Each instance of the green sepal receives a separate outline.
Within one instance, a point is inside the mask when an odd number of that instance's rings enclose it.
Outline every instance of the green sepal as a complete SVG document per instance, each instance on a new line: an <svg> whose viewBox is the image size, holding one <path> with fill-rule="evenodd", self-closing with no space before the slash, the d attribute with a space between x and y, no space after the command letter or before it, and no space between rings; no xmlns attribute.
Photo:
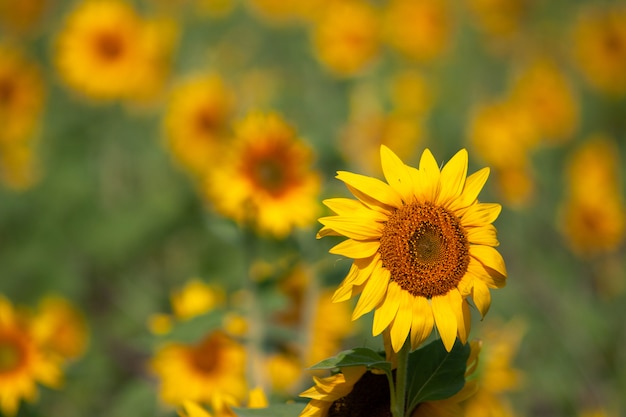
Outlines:
<svg viewBox="0 0 626 417"><path fill-rule="evenodd" d="M307 403L294 402L296 403L282 404L274 404L264 408L232 408L233 412L239 417L294 417L300 415Z"/></svg>
<svg viewBox="0 0 626 417"><path fill-rule="evenodd" d="M350 350L343 351L332 357L321 361L307 369L312 370L331 370L344 367L364 366L368 369L375 369L383 371L387 374L391 375L391 362L386 361L384 357L379 353L371 349L362 347L358 347Z"/></svg>
<svg viewBox="0 0 626 417"><path fill-rule="evenodd" d="M450 397L460 391L465 383L466 363L470 354L470 345L462 343L457 339L451 351L447 352L441 340L436 340L425 346L410 353L408 363L407 399L408 411L412 411L418 404L428 401L442 400Z"/></svg>

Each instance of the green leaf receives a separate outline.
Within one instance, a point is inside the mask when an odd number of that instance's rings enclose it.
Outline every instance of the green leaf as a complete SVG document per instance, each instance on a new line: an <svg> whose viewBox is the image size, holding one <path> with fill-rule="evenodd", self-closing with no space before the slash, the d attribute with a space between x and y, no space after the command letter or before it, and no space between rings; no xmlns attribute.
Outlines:
<svg viewBox="0 0 626 417"><path fill-rule="evenodd" d="M381 370L388 374L391 374L391 363L385 360L385 358L375 351L368 348L359 347L341 352L335 356L321 361L307 369L314 370L322 370L333 369L342 367L365 366L369 369L376 369Z"/></svg>
<svg viewBox="0 0 626 417"><path fill-rule="evenodd" d="M458 392L464 387L466 363L470 353L469 343L464 345L457 339L451 351L447 352L442 342L438 340L432 342L422 348L416 350L409 355L408 366L407 396L408 410L412 411L418 404L427 401L442 400L450 397Z"/></svg>
<svg viewBox="0 0 626 417"><path fill-rule="evenodd" d="M299 403L282 404L274 404L264 408L233 408L234 413L239 417L298 417L306 405L306 403Z"/></svg>

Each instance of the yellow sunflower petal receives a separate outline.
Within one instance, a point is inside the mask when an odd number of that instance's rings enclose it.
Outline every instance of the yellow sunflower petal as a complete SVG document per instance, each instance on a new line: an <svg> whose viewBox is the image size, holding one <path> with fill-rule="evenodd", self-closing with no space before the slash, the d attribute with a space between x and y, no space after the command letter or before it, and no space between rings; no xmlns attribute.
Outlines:
<svg viewBox="0 0 626 417"><path fill-rule="evenodd" d="M469 332L469 327L470 323L463 309L467 309L467 303L462 297L458 289L451 289L446 295L448 298L450 307L455 315L456 319L458 336L462 343L466 343Z"/></svg>
<svg viewBox="0 0 626 417"><path fill-rule="evenodd" d="M488 270L484 265L474 258L471 257L466 276L470 276L474 278L471 282L471 286L472 288L476 280L479 280L483 282L490 288L501 288L505 286L506 282L506 277L500 274L495 271L490 269Z"/></svg>
<svg viewBox="0 0 626 417"><path fill-rule="evenodd" d="M404 202L409 202L414 197L413 190L412 179L406 166L395 153L382 144L380 149L381 157L381 162L384 176L390 186L398 192Z"/></svg>
<svg viewBox="0 0 626 417"><path fill-rule="evenodd" d="M412 309L413 311L413 317L411 331L411 340L412 348L415 349L431 334L434 323L434 319L432 309L427 299L420 297L413 297Z"/></svg>
<svg viewBox="0 0 626 417"><path fill-rule="evenodd" d="M435 296L431 298L431 303L435 322L442 341L447 351L451 351L457 336L457 327L456 316L449 302L447 295L443 295L441 296Z"/></svg>
<svg viewBox="0 0 626 417"><path fill-rule="evenodd" d="M462 217L462 222L465 227L476 226L482 226L493 223L497 218L501 211L501 205L496 203L478 203L469 207Z"/></svg>
<svg viewBox="0 0 626 417"><path fill-rule="evenodd" d="M372 333L375 336L379 334L389 326L389 325L394 319L398 311L400 303L400 295L401 289L394 281L390 282L384 299L380 306L375 311L373 320Z"/></svg>
<svg viewBox="0 0 626 417"><path fill-rule="evenodd" d="M352 188L357 190L373 199L378 201L388 206L394 207L398 207L402 205L402 201L400 196L394 189L384 182L378 179L371 177L345 171L339 171L336 177Z"/></svg>
<svg viewBox="0 0 626 417"><path fill-rule="evenodd" d="M440 176L441 187L437 201L442 204L448 203L461 196L463 191L467 175L468 159L468 154L466 150L462 149L454 155L450 161L445 165L441 171L441 178Z"/></svg>
<svg viewBox="0 0 626 417"><path fill-rule="evenodd" d="M466 227L467 236L469 243L474 244L485 245L494 247L499 246L499 242L497 239L497 229L492 225L490 224L485 226L479 227Z"/></svg>
<svg viewBox="0 0 626 417"><path fill-rule="evenodd" d="M353 263L348 273L333 295L332 302L341 302L349 299L358 294L357 290L353 290L354 287L361 286L370 276L373 270L380 261L380 256L377 252L372 258L356 259Z"/></svg>
<svg viewBox="0 0 626 417"><path fill-rule="evenodd" d="M419 182L413 181L416 186L415 192L416 196L420 198L424 201L436 201L440 188L440 170L434 157L429 149L425 149L422 154L419 165L419 171L420 175Z"/></svg>
<svg viewBox="0 0 626 417"><path fill-rule="evenodd" d="M412 321L412 309L411 302L413 297L406 291L401 291L400 296L399 309L391 325L391 329L390 333L393 350L396 352L400 351L406 340L410 332Z"/></svg>
<svg viewBox="0 0 626 417"><path fill-rule="evenodd" d="M373 271L372 274L366 283L352 314L352 320L355 320L375 308L383 299L386 293L390 277L389 271L381 268Z"/></svg>
<svg viewBox="0 0 626 417"><path fill-rule="evenodd" d="M367 240L380 238L384 225L380 223L366 219L350 217L351 216L332 216L330 217L321 217L318 221L324 225L349 238L359 240Z"/></svg>
<svg viewBox="0 0 626 417"><path fill-rule="evenodd" d="M507 274L506 267L503 259L501 255L497 250L490 246L478 245L471 245L470 248L470 255L476 259L480 262L485 266L492 269L506 278Z"/></svg>
<svg viewBox="0 0 626 417"><path fill-rule="evenodd" d="M381 244L378 240L372 241L357 241L352 239L348 239L330 248L329 253L343 256L354 259L360 259L367 258L375 254Z"/></svg>
<svg viewBox="0 0 626 417"><path fill-rule="evenodd" d="M368 207L358 200L343 198L333 198L324 200L323 203L335 213L340 216L348 216L370 218L374 221L387 221L387 216L377 211L372 210Z"/></svg>
<svg viewBox="0 0 626 417"><path fill-rule="evenodd" d="M486 315L489 309L491 302L491 295L489 289L485 283L480 280L476 280L473 287L472 298L474 302L482 317Z"/></svg>
<svg viewBox="0 0 626 417"><path fill-rule="evenodd" d="M490 169L487 167L478 171L467 177L463 191L460 197L452 201L448 207L450 210L455 211L463 209L473 204L477 200L478 196L489 176Z"/></svg>

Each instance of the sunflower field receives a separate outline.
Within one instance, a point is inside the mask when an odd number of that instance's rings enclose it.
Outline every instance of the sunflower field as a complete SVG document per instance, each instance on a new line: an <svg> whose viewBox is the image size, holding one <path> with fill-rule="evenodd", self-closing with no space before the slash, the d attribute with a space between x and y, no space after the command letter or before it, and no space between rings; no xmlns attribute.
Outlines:
<svg viewBox="0 0 626 417"><path fill-rule="evenodd" d="M0 0L0 415L12 417L81 416L124 417L454 417L626 417L626 1L613 0Z"/></svg>

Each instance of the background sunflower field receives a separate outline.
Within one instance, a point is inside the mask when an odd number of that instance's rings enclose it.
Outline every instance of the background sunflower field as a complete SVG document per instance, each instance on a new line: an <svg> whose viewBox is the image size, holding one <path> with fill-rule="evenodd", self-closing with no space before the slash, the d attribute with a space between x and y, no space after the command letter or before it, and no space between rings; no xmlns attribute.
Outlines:
<svg viewBox="0 0 626 417"><path fill-rule="evenodd" d="M305 368L350 346L382 347L369 333L371 314L352 322L349 303L332 304L329 297L349 269L348 261L326 252L337 240L316 240L317 218L327 214L321 200L350 194L334 177L339 169L381 177L379 150L383 143L414 167L424 148L430 148L441 165L462 148L468 148L470 173L489 165L492 173L479 199L502 203L503 212L495 223L508 272L508 286L494 293L488 318L475 324L469 337L483 339L482 392L465 410L466 416L626 416L626 263L624 239L626 221L626 2L619 0L576 1L554 0L0 0L0 414L24 416L176 416L189 399L209 408L213 415L228 415L227 406L258 405L258 387L270 403L291 400L311 384ZM215 385L230 388L207 394Z"/></svg>

